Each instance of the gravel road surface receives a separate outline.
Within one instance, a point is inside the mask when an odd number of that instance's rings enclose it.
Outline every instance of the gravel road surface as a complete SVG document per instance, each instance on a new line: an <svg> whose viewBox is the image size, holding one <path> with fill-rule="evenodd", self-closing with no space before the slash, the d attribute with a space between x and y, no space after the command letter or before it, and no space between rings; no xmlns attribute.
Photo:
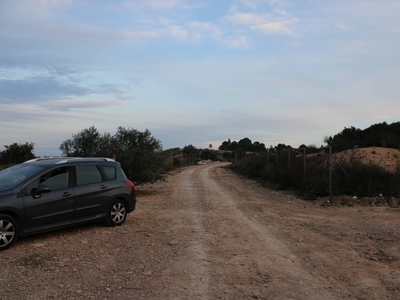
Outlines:
<svg viewBox="0 0 400 300"><path fill-rule="evenodd" d="M400 299L400 212L398 208L382 207L324 207L316 203L303 201L289 194L268 189L234 174L226 168L226 162L188 167L160 182L139 186L137 210L130 214L123 226L112 228L94 224L34 236L21 239L11 248L0 253L0 299L213 299Z"/></svg>

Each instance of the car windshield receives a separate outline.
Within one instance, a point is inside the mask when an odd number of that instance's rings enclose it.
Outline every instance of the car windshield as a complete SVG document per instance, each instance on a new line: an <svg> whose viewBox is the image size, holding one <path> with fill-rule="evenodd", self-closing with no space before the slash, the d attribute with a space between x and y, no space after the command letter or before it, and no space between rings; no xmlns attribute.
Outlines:
<svg viewBox="0 0 400 300"><path fill-rule="evenodd" d="M26 179L39 172L44 168L32 165L19 164L19 165L14 166L1 171L0 172L0 190L6 190L11 189L15 187L21 183Z"/></svg>

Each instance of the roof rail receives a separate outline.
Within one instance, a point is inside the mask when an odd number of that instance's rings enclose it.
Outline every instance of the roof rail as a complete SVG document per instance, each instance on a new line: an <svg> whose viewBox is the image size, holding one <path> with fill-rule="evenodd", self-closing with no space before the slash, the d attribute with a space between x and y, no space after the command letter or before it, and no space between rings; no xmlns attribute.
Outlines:
<svg viewBox="0 0 400 300"><path fill-rule="evenodd" d="M26 161L24 163L39 161L60 160L56 162L56 164L60 164L70 162L68 161L87 159L85 160L98 161L106 161L115 162L115 160L110 158L98 157L46 157L42 158L37 158Z"/></svg>

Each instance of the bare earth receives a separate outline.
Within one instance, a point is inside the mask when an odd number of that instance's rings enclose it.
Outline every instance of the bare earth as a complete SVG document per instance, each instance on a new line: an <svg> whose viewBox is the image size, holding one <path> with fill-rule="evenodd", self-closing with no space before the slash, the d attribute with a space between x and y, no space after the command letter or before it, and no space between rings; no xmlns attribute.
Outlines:
<svg viewBox="0 0 400 300"><path fill-rule="evenodd" d="M341 163L350 163L355 160L364 164L368 164L377 165L391 172L395 172L400 165L400 150L398 149L378 147L368 147L366 148L362 148L350 149L334 154L334 158Z"/></svg>
<svg viewBox="0 0 400 300"><path fill-rule="evenodd" d="M350 207L333 206L325 207L298 199L288 194L264 188L251 181L239 177L224 168L224 162L185 168L165 181L139 187L138 208L121 227L110 228L95 224L20 239L14 247L0 253L0 299L374 299L400 299L400 213L399 208L358 206Z"/></svg>

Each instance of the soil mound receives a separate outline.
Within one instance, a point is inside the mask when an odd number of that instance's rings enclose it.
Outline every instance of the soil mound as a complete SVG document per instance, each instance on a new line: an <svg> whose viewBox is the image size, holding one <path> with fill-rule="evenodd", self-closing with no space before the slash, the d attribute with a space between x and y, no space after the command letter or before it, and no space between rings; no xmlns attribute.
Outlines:
<svg viewBox="0 0 400 300"><path fill-rule="evenodd" d="M395 172L400 165L400 150L398 149L375 147L370 147L366 148L360 148L342 151L343 152L336 153L332 156L341 164L345 163L360 162L364 164L371 164L380 166L385 169L391 172Z"/></svg>

